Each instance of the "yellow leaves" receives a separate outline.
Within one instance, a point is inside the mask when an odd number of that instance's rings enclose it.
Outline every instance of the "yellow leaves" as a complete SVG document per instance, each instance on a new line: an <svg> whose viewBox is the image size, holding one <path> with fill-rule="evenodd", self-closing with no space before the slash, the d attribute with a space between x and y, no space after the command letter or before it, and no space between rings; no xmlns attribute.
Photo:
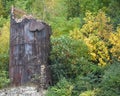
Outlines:
<svg viewBox="0 0 120 96"><path fill-rule="evenodd" d="M99 63L98 64L98 65L103 66L105 66L110 59L109 52L108 52L109 50L106 43L108 42L103 41L105 40L103 39L108 40L110 32L112 32L112 26L107 23L111 20L107 17L106 17L105 13L101 11L96 15L89 12L86 13L86 17L84 18L85 22L85 23L82 27L81 29L76 29L76 28L72 31L70 33L70 37L76 40L82 39L86 44L87 45L89 50L89 54L91 55L91 60Z"/></svg>
<svg viewBox="0 0 120 96"><path fill-rule="evenodd" d="M85 22L86 23L82 26L81 30L80 28L78 32L74 32L77 30L72 30L74 31L73 35L74 33L73 37L75 35L79 35L75 33L79 33L80 35L80 33L85 35L84 36L88 37L92 34L96 35L96 34L100 36L101 35L102 36L106 36L102 34L105 34L108 30L108 32L112 30L112 27L109 25L108 24L109 21L105 14L105 13L100 11L96 16L90 12L88 12L86 13L86 17L84 18Z"/></svg>
<svg viewBox="0 0 120 96"><path fill-rule="evenodd" d="M116 57L119 61L120 59L120 27L117 28L116 32L113 32L113 26L109 24L110 20L110 18L106 16L104 12L100 11L97 15L95 15L89 12L86 13L86 17L84 18L85 22L85 23L82 27L81 29L76 29L76 28L72 31L70 33L70 37L76 40L82 39L85 42L89 49L89 53L91 56L91 60L99 63L98 64L98 65L103 66L105 66L108 62L109 64L111 60L112 61L110 57L110 53L112 57ZM109 47L110 46L112 47Z"/></svg>
<svg viewBox="0 0 120 96"><path fill-rule="evenodd" d="M10 34L9 29L9 22L6 23L6 25L5 23L3 27L0 31L0 54L4 54L4 53L8 52L9 46L9 32Z"/></svg>
<svg viewBox="0 0 120 96"><path fill-rule="evenodd" d="M96 96L96 95L99 91L99 89L95 89L94 87L94 90L90 90L81 92L79 96Z"/></svg>
<svg viewBox="0 0 120 96"><path fill-rule="evenodd" d="M85 15L85 18L84 19L86 23L89 21L94 21L95 18L94 18L93 14L89 11L87 11Z"/></svg>
<svg viewBox="0 0 120 96"><path fill-rule="evenodd" d="M93 40L93 38L90 39L85 39L87 46L88 46L91 57L91 60L98 62L98 65L105 66L106 65L106 61L109 61L109 56L107 47L104 42L99 40L99 41L96 39ZM89 40L89 43L88 41ZM92 41L92 42L91 43L91 41ZM104 60L105 60L105 61L104 62Z"/></svg>
<svg viewBox="0 0 120 96"><path fill-rule="evenodd" d="M92 52L91 54L90 52L90 54L92 58L90 59L95 60L96 60L96 54Z"/></svg>
<svg viewBox="0 0 120 96"><path fill-rule="evenodd" d="M98 65L103 66L107 65L106 64L106 62L104 62L102 58L99 58L99 62Z"/></svg>
<svg viewBox="0 0 120 96"><path fill-rule="evenodd" d="M110 22L110 18L108 18L104 12L100 11L99 12L97 15L95 15L89 12L86 13L86 17L84 18L85 22L85 24L83 25L81 30L79 31L85 34L87 36L91 35L92 34L96 34L100 36L102 39L102 37L106 39L107 38L109 38L109 34L107 33L112 32L112 28L114 28L109 24L107 23Z"/></svg>
<svg viewBox="0 0 120 96"><path fill-rule="evenodd" d="M75 28L72 32L71 30L69 35L71 39L72 38L76 40L83 39L83 35L81 33L79 28Z"/></svg>
<svg viewBox="0 0 120 96"><path fill-rule="evenodd" d="M97 14L96 19L97 21L102 23L104 25L108 22L110 22L110 18L108 18L104 12L100 11L99 10L99 14Z"/></svg>
<svg viewBox="0 0 120 96"><path fill-rule="evenodd" d="M113 55L115 57L119 60L120 60L120 27L118 27L117 30L117 32L111 33L110 36L109 40L112 45L112 47L110 51Z"/></svg>
<svg viewBox="0 0 120 96"><path fill-rule="evenodd" d="M120 35L120 26L118 27L117 28L117 33L119 37Z"/></svg>

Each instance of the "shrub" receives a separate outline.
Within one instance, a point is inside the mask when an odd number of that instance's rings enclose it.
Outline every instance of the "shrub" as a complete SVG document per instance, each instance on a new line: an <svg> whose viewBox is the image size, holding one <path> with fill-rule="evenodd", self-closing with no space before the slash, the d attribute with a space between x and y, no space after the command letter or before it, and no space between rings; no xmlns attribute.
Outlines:
<svg viewBox="0 0 120 96"><path fill-rule="evenodd" d="M89 64L90 64L89 59L88 49L85 43L81 40L75 41L77 40L73 40L66 36L63 36L59 38L52 38L52 45L51 60L52 64L51 67L53 71L53 78L56 79L55 81L61 77L62 76L66 77L67 78L74 78L80 73L84 72L84 74L88 73L89 71L88 69L87 71Z"/></svg>
<svg viewBox="0 0 120 96"><path fill-rule="evenodd" d="M9 84L10 80L8 78L8 72L6 71L0 71L0 88L2 88Z"/></svg>
<svg viewBox="0 0 120 96"><path fill-rule="evenodd" d="M46 96L71 96L73 87L73 85L64 78L60 78L62 79L54 86L49 89L48 90L46 94Z"/></svg>
<svg viewBox="0 0 120 96"><path fill-rule="evenodd" d="M92 12L87 12L86 15L85 19L84 17L85 23L82 27L81 29L76 29L76 28L72 31L70 33L70 37L76 40L83 40L85 42L89 49L89 53L91 56L91 61L93 61L93 63L103 66L104 66L109 63L110 59L109 51L110 51L108 47L109 43L108 41L110 34L112 31L112 25L109 24L110 20L111 19L107 17L104 12L100 11L97 15L90 13Z"/></svg>
<svg viewBox="0 0 120 96"><path fill-rule="evenodd" d="M120 62L120 49L119 51L120 47L120 42L119 44L120 40L120 27L118 25L117 30L117 31L113 33L112 32L109 39L111 46L112 44L110 51L112 55L113 59L119 60Z"/></svg>
<svg viewBox="0 0 120 96"><path fill-rule="evenodd" d="M80 74L74 79L73 80L74 83L73 94L72 96L78 96L80 94L85 92L85 95L88 90L88 94L90 90L90 94L93 90L96 91L94 89L100 88L99 87L99 86L102 80L103 74L103 69L100 67L96 65L89 65L89 69L88 68L85 70L89 70L89 72L90 73L84 74L86 75Z"/></svg>
<svg viewBox="0 0 120 96"><path fill-rule="evenodd" d="M105 69L105 73L102 80L101 85L101 89L98 95L99 96L119 96L120 94L120 90L119 92L120 88L120 77L119 79L120 75L120 62L114 62L114 64L110 65L107 69L106 71Z"/></svg>

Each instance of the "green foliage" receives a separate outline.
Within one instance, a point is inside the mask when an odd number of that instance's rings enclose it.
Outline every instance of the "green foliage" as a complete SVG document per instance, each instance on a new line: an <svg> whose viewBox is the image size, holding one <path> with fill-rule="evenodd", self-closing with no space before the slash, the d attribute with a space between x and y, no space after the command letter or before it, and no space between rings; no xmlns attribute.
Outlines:
<svg viewBox="0 0 120 96"><path fill-rule="evenodd" d="M120 90L119 92L120 88L120 77L119 79L120 75L120 62L115 62L106 69L108 70L105 70L105 73L102 80L101 86L101 90L99 92L98 96L119 96L120 94Z"/></svg>
<svg viewBox="0 0 120 96"><path fill-rule="evenodd" d="M99 0L89 1L91 0L76 0L78 1L72 0L65 0L65 1L67 8L67 18L79 17L80 15L80 17L85 15L86 11L88 11L89 9L89 11L97 13L99 9L101 9L103 6L103 1Z"/></svg>
<svg viewBox="0 0 120 96"><path fill-rule="evenodd" d="M0 33L0 88L6 86L4 85L8 84L9 81L8 76L8 69L9 55L9 22L6 22L3 26L0 31L1 35Z"/></svg>
<svg viewBox="0 0 120 96"><path fill-rule="evenodd" d="M0 16L3 16L4 18L8 18L8 17L10 13L11 5L12 5L14 0L0 0L0 8L1 12L0 10Z"/></svg>
<svg viewBox="0 0 120 96"><path fill-rule="evenodd" d="M120 91L120 74L119 70L120 66L120 43L119 45L120 39L120 27L118 26L120 22L120 1L118 0L0 0L0 58L0 88L6 86L9 82L8 76L9 48L9 22L8 18L10 13L10 8L13 4L16 8L22 9L31 14L37 18L48 21L52 28L53 34L51 38L52 42L52 49L50 59L51 57L51 65L53 80L53 86L48 89L47 96L119 96L120 94L119 89Z"/></svg>
<svg viewBox="0 0 120 96"><path fill-rule="evenodd" d="M32 12L34 14L41 19L44 20L46 14L45 11L45 0L35 0L32 4L33 7Z"/></svg>
<svg viewBox="0 0 120 96"><path fill-rule="evenodd" d="M0 8L1 12L0 10L0 16L5 15L4 6L3 8L2 0L0 0Z"/></svg>
<svg viewBox="0 0 120 96"><path fill-rule="evenodd" d="M64 78L60 78L62 79L54 86L47 90L49 91L47 93L46 96L73 96L71 95L72 93L73 85Z"/></svg>
<svg viewBox="0 0 120 96"><path fill-rule="evenodd" d="M120 77L119 79L120 75L120 62L115 62L115 63L111 65L108 69L108 70L105 71L105 76L104 74L102 82L105 88L105 86L108 86L114 88L114 90L118 91L117 90L119 91L119 89L116 89L120 87Z"/></svg>
<svg viewBox="0 0 120 96"><path fill-rule="evenodd" d="M0 88L2 88L9 84L10 80L8 78L8 72L6 71L0 71Z"/></svg>
<svg viewBox="0 0 120 96"><path fill-rule="evenodd" d="M65 19L67 14L66 11L66 5L64 1L65 0L46 0L45 5L45 10L46 16L45 20L50 21L54 20L55 19L56 21L56 17L60 18L60 16L62 20L63 16ZM59 24L58 22L56 25Z"/></svg>
<svg viewBox="0 0 120 96"><path fill-rule="evenodd" d="M81 73L82 70L84 70L84 71L82 72L86 73L88 72L84 72L85 70L87 71L88 71L90 70L86 70L87 65L88 67L90 63L88 60L89 60L89 56L87 47L84 42L79 40L80 41L77 41L73 40L66 36L63 36L59 38L52 38L52 48L51 57L52 67L54 78L55 79L59 79L59 78L61 75L68 78L74 78L77 74Z"/></svg>
<svg viewBox="0 0 120 96"><path fill-rule="evenodd" d="M74 80L73 82L74 84L73 92L71 93L73 93L72 96L77 96L82 93L83 94L87 94L88 93L92 94L98 87L100 84L102 80L103 74L103 69L101 67L94 65L87 65L89 66L85 69L90 71L88 73L83 75L84 74L81 74L77 75L77 76Z"/></svg>
<svg viewBox="0 0 120 96"><path fill-rule="evenodd" d="M0 16L0 30L3 26L3 23L4 25L7 20L4 18L2 17L4 16Z"/></svg>
<svg viewBox="0 0 120 96"><path fill-rule="evenodd" d="M117 25L119 25L120 23L120 17L119 19L120 15L120 10L119 12L120 6L120 1L118 0L108 0L109 2L109 6L108 6L106 11L107 13L111 18L111 22L116 30Z"/></svg>
<svg viewBox="0 0 120 96"><path fill-rule="evenodd" d="M86 91L80 94L79 96L96 96L96 94L98 90L99 89L96 89L92 90Z"/></svg>
<svg viewBox="0 0 120 96"><path fill-rule="evenodd" d="M74 17L78 17L80 14L80 0L75 1L73 0L65 0L65 1L67 8L67 18Z"/></svg>
<svg viewBox="0 0 120 96"><path fill-rule="evenodd" d="M52 27L53 33L53 35L51 36L56 37L60 37L62 35L68 35L71 29L72 30L75 28L80 28L78 27L82 26L82 20L79 18L73 18L72 20L72 18L69 20L68 20L64 17L55 17L49 22Z"/></svg>
<svg viewBox="0 0 120 96"><path fill-rule="evenodd" d="M25 10L29 12L31 10L30 7L31 9L30 5L34 2L31 0L14 0L14 6L23 10Z"/></svg>
<svg viewBox="0 0 120 96"><path fill-rule="evenodd" d="M96 0L92 1L88 0L80 0L80 7L81 11L80 9L81 13L81 14L85 15L85 14L88 10L94 13L96 13L101 9L102 9L103 6L104 8L103 4L103 0Z"/></svg>

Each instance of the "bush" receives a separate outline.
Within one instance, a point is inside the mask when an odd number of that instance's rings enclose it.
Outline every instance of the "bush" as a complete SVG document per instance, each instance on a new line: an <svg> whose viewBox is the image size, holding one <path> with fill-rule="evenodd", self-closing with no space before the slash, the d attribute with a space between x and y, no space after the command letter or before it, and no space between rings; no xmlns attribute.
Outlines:
<svg viewBox="0 0 120 96"><path fill-rule="evenodd" d="M110 34L110 36L109 40L112 46L111 47L110 51L112 55L112 58L120 61L120 49L119 51L120 47L120 42L119 44L120 40L120 26L118 26L117 29L117 31L113 33Z"/></svg>
<svg viewBox="0 0 120 96"><path fill-rule="evenodd" d="M51 66L53 73L52 72L53 76L53 79L54 77L55 81L59 79L62 75L63 76L67 78L74 78L79 74L85 74L89 72L91 70L87 70L89 65L90 64L89 59L90 58L88 53L88 49L85 43L81 40L75 41L77 40L73 40L66 36L63 36L59 38L52 38L52 44L51 61L52 65ZM82 73L83 72L85 73Z"/></svg>
<svg viewBox="0 0 120 96"><path fill-rule="evenodd" d="M0 88L2 88L9 84L10 80L8 78L8 72L6 71L0 71Z"/></svg>
<svg viewBox="0 0 120 96"><path fill-rule="evenodd" d="M73 87L73 85L64 78L60 78L62 79L54 86L48 89L47 94L46 92L46 96L71 96Z"/></svg>
<svg viewBox="0 0 120 96"><path fill-rule="evenodd" d="M107 70L106 70L104 75L103 78L101 85L101 89L98 95L99 96L120 96L120 90L119 92L120 88L120 62L114 62L114 64L110 65Z"/></svg>
<svg viewBox="0 0 120 96"><path fill-rule="evenodd" d="M93 63L103 66L104 66L109 63L110 59L109 51L110 53L110 51L108 47L109 43L108 41L110 34L112 31L112 25L110 25L110 18L108 18L104 12L100 11L99 11L97 15L93 14L94 13L88 12L86 13L86 17L84 18L85 22L85 23L82 27L81 29L76 29L76 28L72 31L70 33L70 37L76 40L83 40L85 42L89 49L89 53L91 56L91 61L93 61Z"/></svg>
<svg viewBox="0 0 120 96"><path fill-rule="evenodd" d="M71 96L78 96L80 94L86 92L84 93L88 92L89 93L88 91L90 91L90 94L92 90L99 88L100 84L102 80L103 74L103 68L100 67L96 65L89 65L89 67L88 65L89 69L87 68L86 70L89 70L89 74L88 72L86 75L80 74L74 79L73 80L74 86L73 91L73 95Z"/></svg>

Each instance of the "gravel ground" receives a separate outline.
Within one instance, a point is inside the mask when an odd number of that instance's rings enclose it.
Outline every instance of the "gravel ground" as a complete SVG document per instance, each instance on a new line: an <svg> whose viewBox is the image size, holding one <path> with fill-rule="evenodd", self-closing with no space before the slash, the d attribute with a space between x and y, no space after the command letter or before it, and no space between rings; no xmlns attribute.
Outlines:
<svg viewBox="0 0 120 96"><path fill-rule="evenodd" d="M0 90L0 96L45 96L44 93L45 95L45 90L42 91L42 90L39 92L37 92L36 87L30 86L22 86L18 87L8 88Z"/></svg>

